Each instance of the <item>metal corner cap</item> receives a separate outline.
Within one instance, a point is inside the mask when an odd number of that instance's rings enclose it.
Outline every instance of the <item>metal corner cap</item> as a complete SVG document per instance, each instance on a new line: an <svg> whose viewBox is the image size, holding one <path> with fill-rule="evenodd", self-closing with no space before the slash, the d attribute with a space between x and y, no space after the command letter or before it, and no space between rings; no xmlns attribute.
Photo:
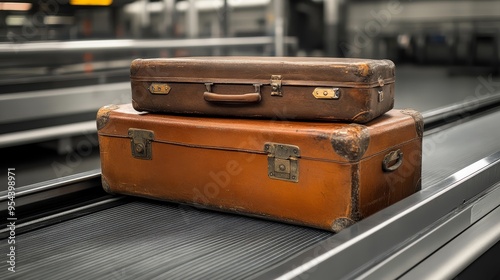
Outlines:
<svg viewBox="0 0 500 280"><path fill-rule="evenodd" d="M337 233L346 228L354 224L355 222L355 221L349 218L345 217L342 217L335 219L331 226L332 231L333 231Z"/></svg>
<svg viewBox="0 0 500 280"><path fill-rule="evenodd" d="M102 187L105 192L109 194L114 195L115 193L111 191L110 185L109 184L106 179L102 174L101 177Z"/></svg>
<svg viewBox="0 0 500 280"><path fill-rule="evenodd" d="M368 148L370 140L370 136L369 134L368 127L363 125L353 123L345 126L345 127L334 131L331 136L331 144L334 150L337 154L351 162L357 161L361 159Z"/></svg>
<svg viewBox="0 0 500 280"><path fill-rule="evenodd" d="M110 112L119 108L119 106L112 104L111 105L107 105L100 108L97 113L96 121L97 129L98 131L105 127L107 124L109 120L109 116Z"/></svg>
<svg viewBox="0 0 500 280"><path fill-rule="evenodd" d="M418 137L422 137L423 136L424 126L424 120L422 114L418 111L410 108L406 108L399 111L403 114L411 116L414 120L415 122L416 130Z"/></svg>

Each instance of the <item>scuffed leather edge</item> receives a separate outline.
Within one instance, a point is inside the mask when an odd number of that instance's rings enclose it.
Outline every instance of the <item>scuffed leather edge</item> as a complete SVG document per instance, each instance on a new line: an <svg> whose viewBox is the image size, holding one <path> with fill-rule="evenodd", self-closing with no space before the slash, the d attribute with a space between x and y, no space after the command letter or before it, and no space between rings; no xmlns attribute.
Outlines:
<svg viewBox="0 0 500 280"><path fill-rule="evenodd" d="M362 112L357 114L352 118L352 122L359 123L365 123L373 119L373 113L370 111L364 111Z"/></svg>
<svg viewBox="0 0 500 280"><path fill-rule="evenodd" d="M106 179L103 175L101 175L101 179L103 190L107 193L113 195L115 195L115 193L111 191L110 185L109 184Z"/></svg>
<svg viewBox="0 0 500 280"><path fill-rule="evenodd" d="M133 98L132 101L132 106L134 109L135 110L139 112L143 112L143 111L145 112L144 108L142 108Z"/></svg>
<svg viewBox="0 0 500 280"><path fill-rule="evenodd" d="M337 130L333 132L330 139L333 149L337 154L351 162L359 161L363 156L369 146L370 138L369 132L367 127L363 125L357 124L351 124L341 129Z"/></svg>
<svg viewBox="0 0 500 280"><path fill-rule="evenodd" d="M137 74L137 73L140 69L142 67L142 63L143 59L139 58L133 59L130 65L130 77L133 78L133 76Z"/></svg>
<svg viewBox="0 0 500 280"><path fill-rule="evenodd" d="M395 65L393 61L386 59L381 59L379 60L373 60L370 62L361 63L354 66L355 67L354 72L356 76L364 78L367 80L373 76L381 71L376 71L380 68L387 70L382 72L382 74L387 74L389 77L374 77L379 78L388 79L392 81L386 83L395 83ZM386 71L388 70L388 74Z"/></svg>
<svg viewBox="0 0 500 280"><path fill-rule="evenodd" d="M411 116L414 120L415 121L415 125L418 137L422 137L423 136L424 126L423 117L420 112L417 111L413 109L404 109L399 111L402 113Z"/></svg>
<svg viewBox="0 0 500 280"><path fill-rule="evenodd" d="M349 218L345 217L341 217L336 219L335 219L331 226L332 231L336 232L336 233L354 224L355 222L355 221Z"/></svg>
<svg viewBox="0 0 500 280"><path fill-rule="evenodd" d="M355 72L357 76L364 77L369 77L373 75L374 71L373 67L371 64L367 63L360 63L362 64L358 64L357 67L356 72Z"/></svg>
<svg viewBox="0 0 500 280"><path fill-rule="evenodd" d="M96 121L97 129L98 131L105 127L107 124L109 120L109 116L110 112L119 108L119 106L112 104L111 105L107 105L100 108L97 113Z"/></svg>

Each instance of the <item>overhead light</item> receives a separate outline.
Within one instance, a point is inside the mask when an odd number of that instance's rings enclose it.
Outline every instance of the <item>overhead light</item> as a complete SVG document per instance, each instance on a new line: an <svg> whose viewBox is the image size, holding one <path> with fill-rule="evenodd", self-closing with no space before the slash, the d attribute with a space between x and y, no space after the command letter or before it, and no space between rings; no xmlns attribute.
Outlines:
<svg viewBox="0 0 500 280"><path fill-rule="evenodd" d="M31 9L32 5L31 3L27 3L7 2L0 2L0 10L11 11L27 11Z"/></svg>
<svg viewBox="0 0 500 280"><path fill-rule="evenodd" d="M70 16L45 16L43 21L45 25L70 25L74 23L74 18Z"/></svg>
<svg viewBox="0 0 500 280"><path fill-rule="evenodd" d="M6 25L11 26L23 26L27 18L23 15L8 15L5 20Z"/></svg>
<svg viewBox="0 0 500 280"><path fill-rule="evenodd" d="M222 0L198 0L194 2L194 3L198 11L216 10L221 8L224 4ZM270 0L256 0L250 1L232 0L228 0L227 4L230 7L236 8L241 7L241 8L248 7L257 7L267 5L269 4ZM176 3L176 9L179 11L185 11L189 9L190 3L189 1L180 1Z"/></svg>
<svg viewBox="0 0 500 280"><path fill-rule="evenodd" d="M109 6L112 4L113 0L71 0L69 1L70 5L81 6Z"/></svg>

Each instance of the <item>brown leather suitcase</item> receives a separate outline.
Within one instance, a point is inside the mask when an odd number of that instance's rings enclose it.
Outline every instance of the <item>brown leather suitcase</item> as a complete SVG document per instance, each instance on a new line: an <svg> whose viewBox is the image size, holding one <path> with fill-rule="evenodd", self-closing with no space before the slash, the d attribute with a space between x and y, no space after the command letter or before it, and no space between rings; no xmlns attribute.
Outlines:
<svg viewBox="0 0 500 280"><path fill-rule="evenodd" d="M314 120L365 123L393 108L394 98L395 66L391 60L353 59L349 58L252 57L192 57L190 58L136 59L131 64L131 76L132 100L134 108L140 111L163 113L192 114L296 120Z"/></svg>
<svg viewBox="0 0 500 280"><path fill-rule="evenodd" d="M138 196L206 207L213 209L251 215L333 231L338 231L351 224L420 190L421 162L422 118L415 110L392 110L366 125L339 123L311 122L296 122L265 120L191 117L137 112L128 104L105 106L98 111L97 122L101 162L103 188L110 193Z"/></svg>

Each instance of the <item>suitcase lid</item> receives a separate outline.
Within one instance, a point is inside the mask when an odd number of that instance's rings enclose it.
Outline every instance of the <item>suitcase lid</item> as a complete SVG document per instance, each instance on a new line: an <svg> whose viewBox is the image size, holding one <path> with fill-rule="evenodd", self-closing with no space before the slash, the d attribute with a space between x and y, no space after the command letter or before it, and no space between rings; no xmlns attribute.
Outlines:
<svg viewBox="0 0 500 280"><path fill-rule="evenodd" d="M395 64L389 60L342 58L296 57L241 57L195 57L173 58L137 59L131 62L131 81L140 81L178 82L191 83L211 83L260 84L265 85L271 83L271 76L280 76L282 85L326 86L368 88L381 86L395 82Z"/></svg>
<svg viewBox="0 0 500 280"><path fill-rule="evenodd" d="M98 135L104 136L133 139L135 134L130 131L139 131L138 137L145 137L145 141L199 148L223 150L253 154L270 154L276 145L281 144L293 151L297 147L297 152L291 156L299 158L342 163L353 163L374 155L399 146L405 143L422 137L423 123L421 115L413 110L392 110L365 125L350 123L326 123L266 120L215 118L153 114L135 111L131 104L105 106L100 109L97 116Z"/></svg>

